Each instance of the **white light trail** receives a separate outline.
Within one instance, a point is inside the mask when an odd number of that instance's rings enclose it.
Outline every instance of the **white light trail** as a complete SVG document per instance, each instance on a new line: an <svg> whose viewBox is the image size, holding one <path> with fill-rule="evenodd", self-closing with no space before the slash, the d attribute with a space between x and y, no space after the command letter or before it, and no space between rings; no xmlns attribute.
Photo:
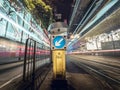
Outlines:
<svg viewBox="0 0 120 90"><path fill-rule="evenodd" d="M15 10L8 5L9 7L9 9L10 7L12 11L13 10L16 14L17 15L28 25L31 29L33 29L34 32L40 36L41 38L42 39L43 39L43 35L40 33L35 29L34 29L35 28L31 26L23 17L19 15L19 13L15 11ZM41 31L43 30L41 29L40 27Z"/></svg>
<svg viewBox="0 0 120 90"><path fill-rule="evenodd" d="M32 34L21 26L14 21L10 18L8 17L4 14L0 12L0 17L4 18L5 20L9 22L13 25L25 32L25 33L30 35L30 36L34 38L40 42L42 42L39 38Z"/></svg>
<svg viewBox="0 0 120 90"><path fill-rule="evenodd" d="M40 33L36 29L34 29L34 27L32 27L22 16L19 15L19 13L14 10L13 8L10 7L8 4L9 8L11 8L11 10L13 10L16 13L16 15L18 15L35 33L41 37L41 39L39 39L36 36L32 35L33 38L36 38L40 42L44 43L46 46L50 46L49 45L41 40L46 40L44 39L45 38L42 32ZM26 30L24 28L19 25L19 24L15 25L16 23L14 25L17 26L19 28L24 31L25 30L26 33L28 34L28 33L31 34L31 33ZM6 9L3 7L3 5L0 3L0 6L2 6L3 9L7 12ZM42 28L40 27L40 30L42 31ZM15 22L12 20L12 23ZM9 20L7 20L9 22ZM21 29L22 27L23 29ZM5 19L5 18L4 18ZM9 18L10 19L10 18ZM11 21L10 21L11 22ZM24 30L23 29L24 29ZM41 33L42 33L42 34ZM30 36L31 36L31 35Z"/></svg>

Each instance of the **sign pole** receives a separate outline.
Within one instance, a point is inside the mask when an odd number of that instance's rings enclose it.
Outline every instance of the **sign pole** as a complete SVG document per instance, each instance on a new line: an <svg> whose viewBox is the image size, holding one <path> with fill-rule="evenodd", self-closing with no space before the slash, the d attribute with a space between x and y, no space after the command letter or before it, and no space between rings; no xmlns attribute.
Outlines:
<svg viewBox="0 0 120 90"><path fill-rule="evenodd" d="M62 80L60 79L64 80L66 75L66 61L65 57L66 47L66 36L57 35L55 36L56 35L52 36L51 43L52 41L52 48L51 46L52 51L52 55L53 67L53 78L55 79L59 79Z"/></svg>
<svg viewBox="0 0 120 90"><path fill-rule="evenodd" d="M67 36L67 25L65 23L61 22L57 22L52 24L51 24L49 28L51 35L51 49L52 55L53 69L53 76L54 80L65 80L66 76L66 56L65 58L66 54L66 46L67 42L66 44Z"/></svg>

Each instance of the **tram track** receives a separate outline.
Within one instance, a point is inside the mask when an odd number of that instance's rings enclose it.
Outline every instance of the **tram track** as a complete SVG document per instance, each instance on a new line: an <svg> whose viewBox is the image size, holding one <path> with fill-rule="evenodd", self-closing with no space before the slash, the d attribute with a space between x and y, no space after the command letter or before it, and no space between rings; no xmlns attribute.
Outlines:
<svg viewBox="0 0 120 90"><path fill-rule="evenodd" d="M120 63L117 59L117 61L111 60L108 58L108 60L99 59L95 60L95 58L91 57L84 58L82 57L73 55L73 57L78 58L82 60L84 60L90 62L94 62L102 64L109 66L114 67L119 69L120 67ZM93 58L92 60L90 59ZM85 57L86 57L86 56L85 55Z"/></svg>
<svg viewBox="0 0 120 90"><path fill-rule="evenodd" d="M68 81L70 81L71 85L75 87L75 90L84 90L88 90L88 88L91 90L93 90L94 87L94 90L114 90L108 85L106 85L108 84L104 82L103 84L103 81L97 78L91 74L82 67L80 67L78 62L74 62L76 61L69 58L67 61L67 74L69 77L68 76ZM93 88L90 88L91 86ZM79 82L79 86L78 84ZM90 84L90 87L89 86ZM77 89L76 88L77 86Z"/></svg>
<svg viewBox="0 0 120 90"><path fill-rule="evenodd" d="M113 90L119 90L120 88L119 89L120 85L120 80L116 79L113 77L109 76L108 71L107 73L105 72L100 68L99 69L99 65L98 67L93 65L92 66L90 62L85 63L87 62L82 62L82 60L77 60L73 59L75 60L71 62L80 68L82 68L83 69L91 75L98 78L99 79L106 82L107 84L108 82L108 86L111 88L113 88Z"/></svg>
<svg viewBox="0 0 120 90"><path fill-rule="evenodd" d="M88 62L98 63L104 65L108 66L106 67L111 67L119 70L120 66L117 66L104 63L103 62L95 61L90 60L86 59L79 58L79 59L84 60Z"/></svg>
<svg viewBox="0 0 120 90"><path fill-rule="evenodd" d="M99 62L98 62L94 60L92 60L94 61L85 59L77 58L76 59L79 63L80 61L80 65L81 63L86 64L86 66L92 67L92 68L96 69L96 70L101 72L102 73L103 73L108 76L112 78L116 79L116 81L120 82L120 78L119 77L120 73L120 69L114 66L108 65L110 64L106 64ZM72 58L73 58L73 57L72 56Z"/></svg>
<svg viewBox="0 0 120 90"><path fill-rule="evenodd" d="M78 63L76 63L78 65L78 67L81 67L84 68L85 70L87 70L87 72L91 73L90 72L93 72L103 77L104 77L110 81L112 81L113 83L115 83L119 85L120 84L120 81L117 80L112 78L112 77L108 76L102 72L100 72L101 71L89 66L90 66L84 63L79 63L79 66ZM88 70L90 70L88 71ZM91 71L89 72L89 71Z"/></svg>

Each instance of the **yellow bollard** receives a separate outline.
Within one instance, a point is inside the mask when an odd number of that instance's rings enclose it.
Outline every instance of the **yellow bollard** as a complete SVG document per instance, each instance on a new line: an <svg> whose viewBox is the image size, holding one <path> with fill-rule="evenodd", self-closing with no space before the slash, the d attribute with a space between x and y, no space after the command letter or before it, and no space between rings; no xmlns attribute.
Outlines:
<svg viewBox="0 0 120 90"><path fill-rule="evenodd" d="M59 80L63 79L64 81L66 74L66 63L65 59L66 61L65 56L65 50L64 49L62 50L53 50L52 52L53 66L53 78L55 79L59 79L57 80L61 79Z"/></svg>

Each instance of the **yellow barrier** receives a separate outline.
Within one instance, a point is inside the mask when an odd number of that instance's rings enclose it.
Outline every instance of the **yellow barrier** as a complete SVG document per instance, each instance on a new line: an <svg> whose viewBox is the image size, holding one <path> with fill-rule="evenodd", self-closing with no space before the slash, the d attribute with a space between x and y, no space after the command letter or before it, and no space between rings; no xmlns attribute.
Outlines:
<svg viewBox="0 0 120 90"><path fill-rule="evenodd" d="M53 78L56 79L65 79L66 73L65 74L66 70L66 63L65 59L66 61L65 56L65 50L52 50L52 54L53 66Z"/></svg>

